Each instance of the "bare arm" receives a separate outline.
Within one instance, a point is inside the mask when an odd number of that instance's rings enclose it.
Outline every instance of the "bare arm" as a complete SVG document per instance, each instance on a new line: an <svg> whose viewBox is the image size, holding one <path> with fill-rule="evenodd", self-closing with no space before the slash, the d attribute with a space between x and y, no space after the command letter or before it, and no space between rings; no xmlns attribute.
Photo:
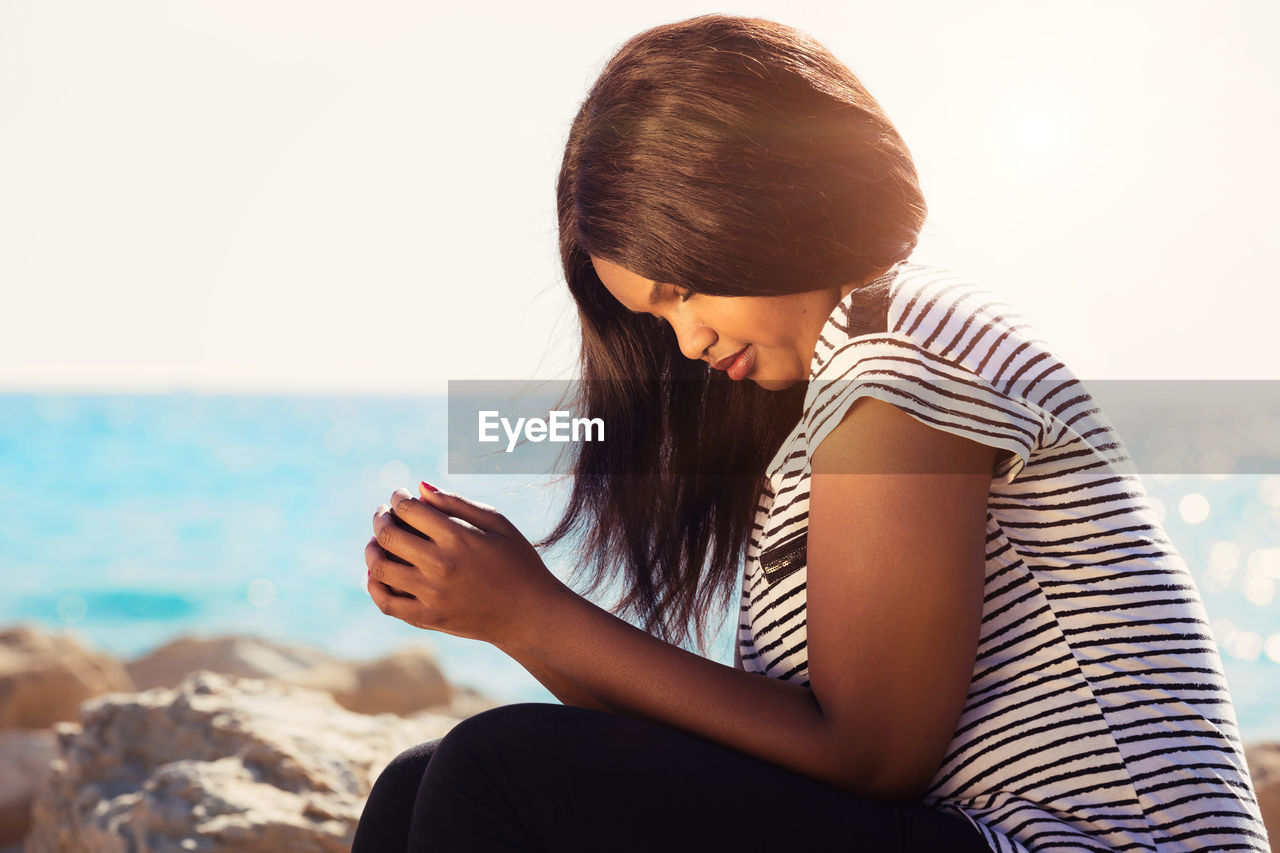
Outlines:
<svg viewBox="0 0 1280 853"><path fill-rule="evenodd" d="M563 704L615 713L614 709L604 704L585 690L581 685L571 681L563 675L527 653L516 653L511 655L522 666ZM740 649L737 642L735 633L733 648L733 666L735 670L744 670Z"/></svg>
<svg viewBox="0 0 1280 853"><path fill-rule="evenodd" d="M523 652L508 653L563 704L615 713L614 709L606 705L588 692L579 684L574 682L531 655ZM741 671L745 671L735 633L733 644L733 669Z"/></svg>
<svg viewBox="0 0 1280 853"><path fill-rule="evenodd" d="M507 652L563 704L614 713L613 709L601 702L589 693L580 685L569 679L559 672L547 666L529 654Z"/></svg>
<svg viewBox="0 0 1280 853"><path fill-rule="evenodd" d="M724 665L656 639L566 589L552 601L538 622L501 648L518 660L532 658L613 709L691 733L849 791L882 798L900 799L919 797L939 764L960 713L971 673L981 613L987 495L995 450L928 427L888 404L864 399L856 404L813 456L807 578L810 687L757 675ZM854 475L847 471L891 472Z"/></svg>

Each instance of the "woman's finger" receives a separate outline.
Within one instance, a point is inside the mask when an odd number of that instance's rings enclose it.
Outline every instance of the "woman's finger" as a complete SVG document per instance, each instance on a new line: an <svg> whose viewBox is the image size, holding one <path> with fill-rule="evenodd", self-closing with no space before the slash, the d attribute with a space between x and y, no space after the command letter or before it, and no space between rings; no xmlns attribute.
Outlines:
<svg viewBox="0 0 1280 853"><path fill-rule="evenodd" d="M420 567L425 567L433 563L435 558L431 550L434 546L433 542L419 535L405 530L397 524L388 506L383 504L375 511L373 523L374 537L378 544L391 555Z"/></svg>
<svg viewBox="0 0 1280 853"><path fill-rule="evenodd" d="M380 581L390 588L393 594L416 596L415 593L424 592L432 589L430 584L418 569L396 559L382 548L375 538L371 538L365 547L365 559L369 579Z"/></svg>
<svg viewBox="0 0 1280 853"><path fill-rule="evenodd" d="M399 489L392 496L389 504L393 520L411 534L438 543L441 547L450 548L456 543L456 536L473 525L468 524L460 524L459 521L413 497L407 490Z"/></svg>
<svg viewBox="0 0 1280 853"><path fill-rule="evenodd" d="M420 488L420 498L407 502L402 500L397 506L403 506L407 512L413 512L413 507L420 507L433 511L438 518L442 516L460 520L482 531L509 535L513 529L512 523L492 506L469 500L452 493L428 490L424 482ZM415 527L430 535L435 535L431 527L424 528L415 523ZM426 524L430 524L429 515L419 515ZM456 532L457 525L445 519L445 524L452 524Z"/></svg>
<svg viewBox="0 0 1280 853"><path fill-rule="evenodd" d="M429 539L433 538L424 528L434 525L441 544L445 544L449 541L446 535L457 531L458 524L450 525L447 518L442 518L438 512L432 512L429 507L415 500L414 496L407 489L399 488L392 495L388 502L395 522L409 533Z"/></svg>
<svg viewBox="0 0 1280 853"><path fill-rule="evenodd" d="M420 625L422 620L421 613L421 601L411 596L397 596L385 584L370 577L366 588L371 598L380 611L387 615L415 625Z"/></svg>

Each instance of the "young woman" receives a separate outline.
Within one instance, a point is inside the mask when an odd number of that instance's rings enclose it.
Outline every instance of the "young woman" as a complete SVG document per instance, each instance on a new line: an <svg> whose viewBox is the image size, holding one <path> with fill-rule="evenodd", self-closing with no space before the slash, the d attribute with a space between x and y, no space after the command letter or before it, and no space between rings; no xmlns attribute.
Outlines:
<svg viewBox="0 0 1280 853"><path fill-rule="evenodd" d="M563 269L583 326L579 412L605 419L608 442L578 444L568 513L542 546L580 532L590 592L621 575L623 595L614 612L637 619L644 631L589 602L552 576L531 544L499 512L425 485L379 508L366 552L370 595L383 612L420 627L488 641L519 661L565 704L510 704L464 720L444 738L402 753L380 776L365 807L352 850L894 850L1267 850L1216 648L1195 588L1128 465L1124 449L1083 387L1017 315L964 281L909 260L927 211L907 148L878 105L846 67L809 36L770 21L708 16L647 30L624 45L589 92L570 130L557 190ZM734 590L743 567L734 667L689 652Z"/></svg>

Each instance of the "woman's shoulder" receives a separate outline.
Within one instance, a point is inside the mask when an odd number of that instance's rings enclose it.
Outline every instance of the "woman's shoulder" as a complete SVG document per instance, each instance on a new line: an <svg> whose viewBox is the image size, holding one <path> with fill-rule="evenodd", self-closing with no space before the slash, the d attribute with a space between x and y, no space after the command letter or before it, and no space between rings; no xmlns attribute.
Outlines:
<svg viewBox="0 0 1280 853"><path fill-rule="evenodd" d="M802 420L810 449L817 447L856 398L870 395L896 406L928 425L996 448L1005 454L1000 477L1008 483L1038 451L1057 440L1062 430L1049 430L1062 403L1069 403L1064 416L1074 417L1080 407L1092 411L1093 407L1066 366L1049 351L1023 317L986 287L940 268L905 261L868 286L851 292L832 312L815 349Z"/></svg>
<svg viewBox="0 0 1280 853"><path fill-rule="evenodd" d="M831 313L822 330L813 357L810 379L819 379L836 369L830 362L849 363L854 355L871 351L900 349L914 357L959 368L1003 385L1015 374L1021 379L1032 367L1065 369L1028 320L991 288L944 268L902 260L881 278L848 294Z"/></svg>
<svg viewBox="0 0 1280 853"><path fill-rule="evenodd" d="M898 407L926 424L1006 451L999 477L1008 484L1037 456L1065 460L1060 467L1082 470L1105 466L1113 474L1132 474L1132 463L1116 431L1088 390L1017 312L987 288L942 269L905 262L894 268L891 279L861 293L854 291L833 312L816 349L804 406L803 426L810 449L816 448L857 398L870 395Z"/></svg>

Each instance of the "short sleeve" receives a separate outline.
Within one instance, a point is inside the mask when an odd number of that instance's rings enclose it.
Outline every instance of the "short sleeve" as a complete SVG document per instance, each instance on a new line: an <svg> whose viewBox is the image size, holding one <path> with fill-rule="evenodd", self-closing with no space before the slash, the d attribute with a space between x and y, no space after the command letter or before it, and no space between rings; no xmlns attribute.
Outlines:
<svg viewBox="0 0 1280 853"><path fill-rule="evenodd" d="M894 405L927 425L1006 452L992 475L1007 484L1018 476L1044 438L1047 419L1042 411L1023 400L1002 392L989 380L962 365L931 352L900 332L854 338L834 349L811 378L806 396L803 417L809 459L858 398L871 397Z"/></svg>

